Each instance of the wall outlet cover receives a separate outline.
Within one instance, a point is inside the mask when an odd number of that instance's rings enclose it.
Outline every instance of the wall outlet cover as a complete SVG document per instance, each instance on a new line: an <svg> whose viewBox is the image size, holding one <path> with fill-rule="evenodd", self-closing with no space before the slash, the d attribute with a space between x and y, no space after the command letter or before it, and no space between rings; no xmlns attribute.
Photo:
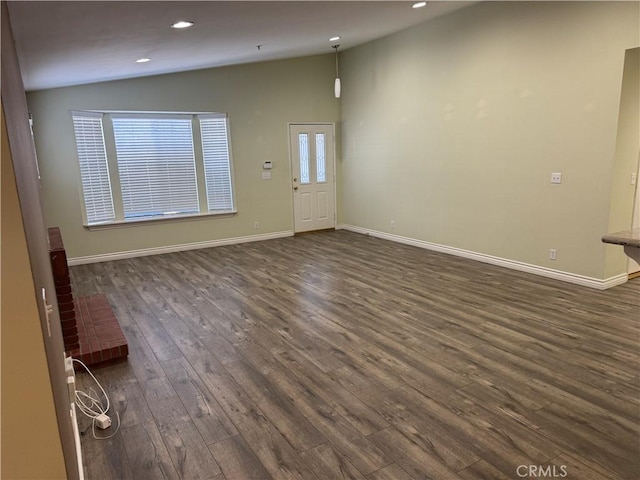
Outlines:
<svg viewBox="0 0 640 480"><path fill-rule="evenodd" d="M551 174L551 183L556 184L561 184L562 182L562 173L560 172L556 172Z"/></svg>

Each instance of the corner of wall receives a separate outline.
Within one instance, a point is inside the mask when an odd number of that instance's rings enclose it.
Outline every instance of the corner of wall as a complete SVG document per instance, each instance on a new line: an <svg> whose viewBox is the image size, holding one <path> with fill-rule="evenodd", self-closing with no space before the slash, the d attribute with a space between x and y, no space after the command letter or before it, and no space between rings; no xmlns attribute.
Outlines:
<svg viewBox="0 0 640 480"><path fill-rule="evenodd" d="M638 172L638 164L640 157L640 47L626 50L623 70L620 74L621 78L620 98L615 151L612 169L611 195L608 228L608 233L632 229L633 219L633 209L636 187L631 181L631 175ZM628 260L621 247L607 245L604 267L604 278L611 277L623 273L627 273Z"/></svg>

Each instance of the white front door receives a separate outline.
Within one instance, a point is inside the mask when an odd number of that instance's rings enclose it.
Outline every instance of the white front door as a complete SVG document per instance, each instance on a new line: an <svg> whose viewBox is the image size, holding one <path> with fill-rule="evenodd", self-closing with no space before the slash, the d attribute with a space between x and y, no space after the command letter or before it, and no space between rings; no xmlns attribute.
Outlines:
<svg viewBox="0 0 640 480"><path fill-rule="evenodd" d="M296 124L290 126L290 137L292 161L292 180L294 212L294 229L295 233L324 229L335 228L335 189L334 166L334 137L333 126L325 124L313 125L307 125Z"/></svg>

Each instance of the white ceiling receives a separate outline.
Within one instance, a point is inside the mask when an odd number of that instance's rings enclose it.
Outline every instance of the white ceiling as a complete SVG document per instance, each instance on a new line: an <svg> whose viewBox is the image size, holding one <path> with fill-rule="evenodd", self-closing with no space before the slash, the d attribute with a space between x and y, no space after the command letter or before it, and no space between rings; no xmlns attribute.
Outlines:
<svg viewBox="0 0 640 480"><path fill-rule="evenodd" d="M412 1L264 1L10 1L8 6L24 82L26 90L33 90L219 66L287 58L332 52L329 36L340 35L340 51L378 38L466 6L473 2L444 1L430 2L422 9L412 9ZM170 25L179 20L192 20L196 26L183 30L171 29ZM150 57L152 61L142 64L134 63L140 57Z"/></svg>

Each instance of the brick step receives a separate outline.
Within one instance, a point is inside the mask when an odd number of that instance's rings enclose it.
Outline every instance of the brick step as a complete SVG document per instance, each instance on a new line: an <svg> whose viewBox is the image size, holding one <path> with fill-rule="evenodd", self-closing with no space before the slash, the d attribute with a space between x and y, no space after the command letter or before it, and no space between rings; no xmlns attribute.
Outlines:
<svg viewBox="0 0 640 480"><path fill-rule="evenodd" d="M74 349L69 352L73 358L80 360L88 366L97 367L105 366L120 361L125 360L128 355L128 343L115 315L105 295L99 294L74 299L76 321L79 343L79 348Z"/></svg>

